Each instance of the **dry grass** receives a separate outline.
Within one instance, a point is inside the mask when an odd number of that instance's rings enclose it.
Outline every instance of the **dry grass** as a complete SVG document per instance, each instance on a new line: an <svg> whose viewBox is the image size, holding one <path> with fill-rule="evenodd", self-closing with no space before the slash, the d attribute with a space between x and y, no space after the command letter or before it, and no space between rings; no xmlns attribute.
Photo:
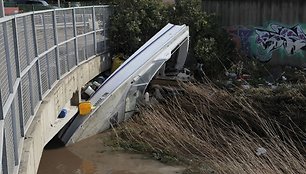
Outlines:
<svg viewBox="0 0 306 174"><path fill-rule="evenodd" d="M289 173L293 174L302 173L306 173L306 158L301 154L305 153L305 146L299 141L301 137L306 138L305 134L301 131L297 132L298 128L294 127L287 127L271 118L259 104L254 103L251 98L240 95L233 95L223 90L218 89L210 85L204 85L182 84L183 94L170 97L167 100L148 105L143 105L139 106L141 112L117 129L121 144L136 147L141 151L146 151L169 155L177 158L194 168L199 173L227 173L225 174L252 173L256 174L263 173L271 174L282 173ZM257 156L255 152L260 147L266 148L267 152L265 155Z"/></svg>

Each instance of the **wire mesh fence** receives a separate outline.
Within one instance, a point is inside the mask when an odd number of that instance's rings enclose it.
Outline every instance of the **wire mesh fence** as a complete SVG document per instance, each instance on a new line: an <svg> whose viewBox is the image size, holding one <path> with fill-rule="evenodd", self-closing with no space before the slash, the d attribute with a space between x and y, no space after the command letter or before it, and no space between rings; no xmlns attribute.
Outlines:
<svg viewBox="0 0 306 174"><path fill-rule="evenodd" d="M99 54L108 52L106 31L108 27L109 14L112 12L109 6L92 6L90 7L81 7L40 11L15 15L0 19L0 117L0 154L2 154L1 162L0 173L9 174L16 172L14 169L19 165L20 161L19 157L24 135L35 115L41 101L57 82L79 64Z"/></svg>

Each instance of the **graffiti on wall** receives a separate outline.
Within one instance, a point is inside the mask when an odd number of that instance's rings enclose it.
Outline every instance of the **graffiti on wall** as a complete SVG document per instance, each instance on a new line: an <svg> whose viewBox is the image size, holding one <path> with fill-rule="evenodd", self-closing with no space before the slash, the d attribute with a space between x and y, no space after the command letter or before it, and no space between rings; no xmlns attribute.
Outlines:
<svg viewBox="0 0 306 174"><path fill-rule="evenodd" d="M256 43L260 45L262 49L266 51L266 53L272 56L272 52L278 49L281 49L285 51L287 55L293 55L303 50L306 50L306 36L301 26L299 25L295 26L291 28L287 28L279 25L273 24L272 23L271 28L273 30L269 30L257 29L255 31L257 36L256 39Z"/></svg>
<svg viewBox="0 0 306 174"><path fill-rule="evenodd" d="M277 53L283 57L288 56L304 56L304 51L306 51L306 35L301 25L297 25L292 27L287 27L277 24L270 24L266 29L260 28L255 28L251 29L243 27L239 27L235 29L228 30L237 46L237 47L241 52L246 54L247 56L255 58L262 62L267 62L271 60L274 53Z"/></svg>

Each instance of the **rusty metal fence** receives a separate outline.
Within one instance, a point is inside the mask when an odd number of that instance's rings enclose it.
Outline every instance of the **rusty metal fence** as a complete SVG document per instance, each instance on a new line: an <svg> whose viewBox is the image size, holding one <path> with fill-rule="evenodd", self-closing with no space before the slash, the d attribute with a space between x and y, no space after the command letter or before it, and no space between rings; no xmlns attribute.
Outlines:
<svg viewBox="0 0 306 174"><path fill-rule="evenodd" d="M25 133L29 127L38 108L42 100L58 81L81 63L89 60L99 54L107 53L109 49L108 39L107 35L109 26L109 19L112 9L108 6L92 6L90 7L67 8L32 12L0 18L0 123L0 155L2 156L0 168L0 173L8 174L17 173L20 161L21 151Z"/></svg>

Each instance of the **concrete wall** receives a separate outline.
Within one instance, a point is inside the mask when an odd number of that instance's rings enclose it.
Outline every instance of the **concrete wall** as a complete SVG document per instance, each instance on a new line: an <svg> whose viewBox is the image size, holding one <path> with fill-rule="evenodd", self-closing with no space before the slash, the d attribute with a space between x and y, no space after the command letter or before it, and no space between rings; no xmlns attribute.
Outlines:
<svg viewBox="0 0 306 174"><path fill-rule="evenodd" d="M40 106L36 116L25 135L25 139L22 153L22 157L19 172L21 174L33 174L37 172L42 154L43 148L77 112L79 108L70 105L70 100L74 92L78 90L80 91L81 87L97 75L110 67L111 63L109 55L101 55L103 56L96 57L78 66L61 80L57 84L49 94L45 98ZM67 109L67 115L65 118L57 119L58 115L63 108Z"/></svg>
<svg viewBox="0 0 306 174"><path fill-rule="evenodd" d="M224 26L241 25L248 26L246 25L256 26L260 26L265 24L269 21L276 21L284 24L291 25L304 21L306 21L306 10L305 12L306 5L306 1L302 0L202 0L202 8L205 12L210 13L214 13L220 16L221 24Z"/></svg>
<svg viewBox="0 0 306 174"><path fill-rule="evenodd" d="M235 26L226 28L229 34L230 32L232 39L236 44L236 48L243 54L247 56L258 60L261 62L265 63L269 62L270 64L277 65L288 65L298 67L306 67L306 58L305 54L306 46L306 36L305 32L306 26L301 24L290 26L273 22L266 26L254 27Z"/></svg>
<svg viewBox="0 0 306 174"><path fill-rule="evenodd" d="M208 13L213 13L217 15L220 23L224 26L231 36L236 45L237 49L243 54L247 56L258 60L264 63L267 63L278 66L284 66L288 65L298 67L306 67L306 36L305 32L306 26L306 1L302 0L269 0L271 1L256 0L202 0L203 10Z"/></svg>

